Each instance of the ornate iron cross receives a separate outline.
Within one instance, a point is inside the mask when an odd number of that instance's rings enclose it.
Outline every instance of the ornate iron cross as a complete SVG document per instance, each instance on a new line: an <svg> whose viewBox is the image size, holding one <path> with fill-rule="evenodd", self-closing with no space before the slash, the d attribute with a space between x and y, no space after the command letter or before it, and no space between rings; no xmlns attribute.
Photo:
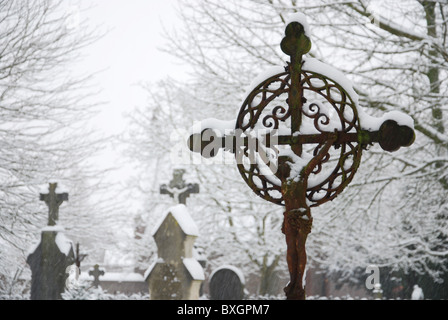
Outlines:
<svg viewBox="0 0 448 320"><path fill-rule="evenodd" d="M183 169L175 169L173 172L173 177L171 181L170 181L168 185L164 184L160 185L160 194L167 194L174 199L175 202L181 204L186 204L186 200L189 196L191 194L199 193L199 185L197 184L187 183L183 180L183 176L186 170Z"/></svg>
<svg viewBox="0 0 448 320"><path fill-rule="evenodd" d="M49 190L48 194L40 194L40 200L45 202L49 209L49 213L48 224L50 226L55 226L59 218L59 208L63 201L68 201L68 193L56 193L57 183L49 183Z"/></svg>
<svg viewBox="0 0 448 320"><path fill-rule="evenodd" d="M246 183L257 195L273 203L285 206L284 218L282 230L285 235L287 247L287 258L290 280L285 289L287 299L305 299L305 290L302 283L307 259L305 245L313 220L310 209L333 199L351 182L359 166L363 149L376 142L385 150L391 152L412 144L415 138L412 119L405 115L394 112L379 119L368 116L357 105L357 96L352 87L347 85L346 79L332 68L313 59L307 59L303 56L310 51L311 43L307 31L307 26L301 14L286 26L285 36L281 42L281 49L290 59L283 71L269 75L250 91L240 109L233 131L224 133L216 128L204 128L190 136L188 143L189 149L206 157L215 156L219 148L235 153L238 169Z"/></svg>

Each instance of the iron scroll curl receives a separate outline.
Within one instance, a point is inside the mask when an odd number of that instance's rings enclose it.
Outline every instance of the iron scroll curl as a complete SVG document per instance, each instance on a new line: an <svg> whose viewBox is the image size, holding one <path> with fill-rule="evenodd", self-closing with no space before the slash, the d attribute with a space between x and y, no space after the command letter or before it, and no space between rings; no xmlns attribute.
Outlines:
<svg viewBox="0 0 448 320"><path fill-rule="evenodd" d="M288 120L291 116L291 110L288 103L288 98L291 85L289 69L285 67L285 72L279 73L264 80L250 92L240 108L236 122L235 131L240 133L239 139L244 140L254 136L254 132L264 131L263 135L255 135L256 144L255 153L247 145L242 145L236 150L235 155L239 172L246 183L258 196L275 204L285 205L281 190L281 180L276 169L278 168L278 156L292 144L299 143L303 145L304 149L311 158L317 155L330 135L337 135L342 137L346 134L358 135L361 130L358 114L355 103L346 91L339 84L325 76L311 71L302 70L300 84L303 88L302 107L302 124L300 132L291 132L291 127ZM307 190L307 197L311 207L318 206L335 198L352 180L359 166L363 147L361 143L351 141L340 138L333 145L310 175ZM265 142L272 140L272 135L276 135L279 140L277 144L270 144ZM266 140L265 136L270 136L270 140ZM303 158L306 162L306 153Z"/></svg>

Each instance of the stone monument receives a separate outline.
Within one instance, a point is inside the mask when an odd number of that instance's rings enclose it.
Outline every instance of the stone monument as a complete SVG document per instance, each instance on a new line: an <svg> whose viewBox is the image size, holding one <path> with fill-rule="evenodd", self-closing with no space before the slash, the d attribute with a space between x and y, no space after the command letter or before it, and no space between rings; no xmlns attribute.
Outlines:
<svg viewBox="0 0 448 320"><path fill-rule="evenodd" d="M145 280L149 283L150 300L195 300L199 298L199 292L201 284L204 279L204 272L202 267L198 261L193 257L193 249L194 243L198 235L198 230L185 205L179 204L168 210L160 224L154 229L153 236L157 245L158 251L158 259L148 269L145 274Z"/></svg>
<svg viewBox="0 0 448 320"><path fill-rule="evenodd" d="M57 225L59 211L59 207L63 201L68 201L68 193L57 193L57 183L49 183L48 194L40 194L40 200L45 202L49 209L48 227L42 228L41 239L27 259L32 272L31 289L31 300L61 300L61 295L65 289L67 275L66 271L67 267L75 263L75 253L73 243L65 237L63 227Z"/></svg>

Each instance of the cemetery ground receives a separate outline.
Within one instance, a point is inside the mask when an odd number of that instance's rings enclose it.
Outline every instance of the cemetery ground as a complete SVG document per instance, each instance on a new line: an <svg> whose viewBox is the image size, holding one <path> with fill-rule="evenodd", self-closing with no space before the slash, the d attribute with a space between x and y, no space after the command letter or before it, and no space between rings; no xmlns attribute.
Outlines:
<svg viewBox="0 0 448 320"><path fill-rule="evenodd" d="M256 294L259 279L246 275L237 266L225 265L212 269L207 263L206 256L200 247L195 246L195 240L199 235L199 231L187 208L186 201L188 195L200 192L197 184L186 183L183 179L184 170L178 169L173 171L173 177L168 186L164 184L160 186L160 193L169 195L175 202L166 211L159 223L153 226L152 234L157 245L157 257L144 273L118 266L83 265L83 251L64 235L64 228L58 225L59 215L59 208L64 201L68 201L69 195L65 190L61 191L56 182L48 184L48 192L41 193L39 199L48 206L48 225L42 229L40 242L31 249L27 261L31 270L31 279L22 279L24 288L23 294L1 297L10 300L18 299L45 300L141 300L176 301L170 308L177 308L178 313L191 314L197 312L213 312L233 314L267 314L270 306L266 301L284 301L283 285L288 281L287 277L277 277L277 294L260 296ZM307 284L307 300L384 300L379 282L379 269L371 265L365 288L346 286L339 287L318 270L308 270L306 278ZM415 291L414 301L424 299Z"/></svg>

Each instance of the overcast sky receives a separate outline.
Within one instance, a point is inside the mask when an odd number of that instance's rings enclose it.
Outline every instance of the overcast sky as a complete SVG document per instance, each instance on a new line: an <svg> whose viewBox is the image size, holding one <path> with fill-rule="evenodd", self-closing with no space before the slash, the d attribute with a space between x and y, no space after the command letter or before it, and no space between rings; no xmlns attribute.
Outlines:
<svg viewBox="0 0 448 320"><path fill-rule="evenodd" d="M176 0L72 0L68 10L93 6L88 11L80 10L80 19L87 18L92 26L101 26L101 30L109 30L106 36L90 47L86 48L86 55L81 66L87 70L104 70L97 77L98 88L102 90L101 99L107 102L103 109L104 111L101 117L103 130L113 132L121 128L123 110L128 110L136 105L141 105L145 100L145 93L137 84L142 81L156 81L174 73L179 67L171 56L158 50L163 46L163 39L161 35L163 25L169 29L178 22L174 7Z"/></svg>
<svg viewBox="0 0 448 320"><path fill-rule="evenodd" d="M122 113L131 111L136 106L144 106L146 99L146 93L138 84L142 82L155 82L169 75L177 78L182 77L182 73L186 68L180 68L179 63L168 54L158 50L163 46L164 40L161 35L163 26L169 30L179 21L175 12L176 0L71 0L67 2L67 10L79 15L80 20L87 20L91 26L100 26L100 30L109 30L107 35L94 44L85 49L82 62L74 67L76 71L87 72L102 70L95 78L96 89L101 90L101 94L94 99L106 102L101 106L101 112L94 122L100 132L106 134L115 134L126 130L127 120ZM130 159L125 159L116 149L115 145L98 160L95 160L98 165L106 167L119 164L123 170L113 172L108 178L113 183L122 182L129 177L129 172L126 168L126 163ZM88 7L87 11L82 9Z"/></svg>

